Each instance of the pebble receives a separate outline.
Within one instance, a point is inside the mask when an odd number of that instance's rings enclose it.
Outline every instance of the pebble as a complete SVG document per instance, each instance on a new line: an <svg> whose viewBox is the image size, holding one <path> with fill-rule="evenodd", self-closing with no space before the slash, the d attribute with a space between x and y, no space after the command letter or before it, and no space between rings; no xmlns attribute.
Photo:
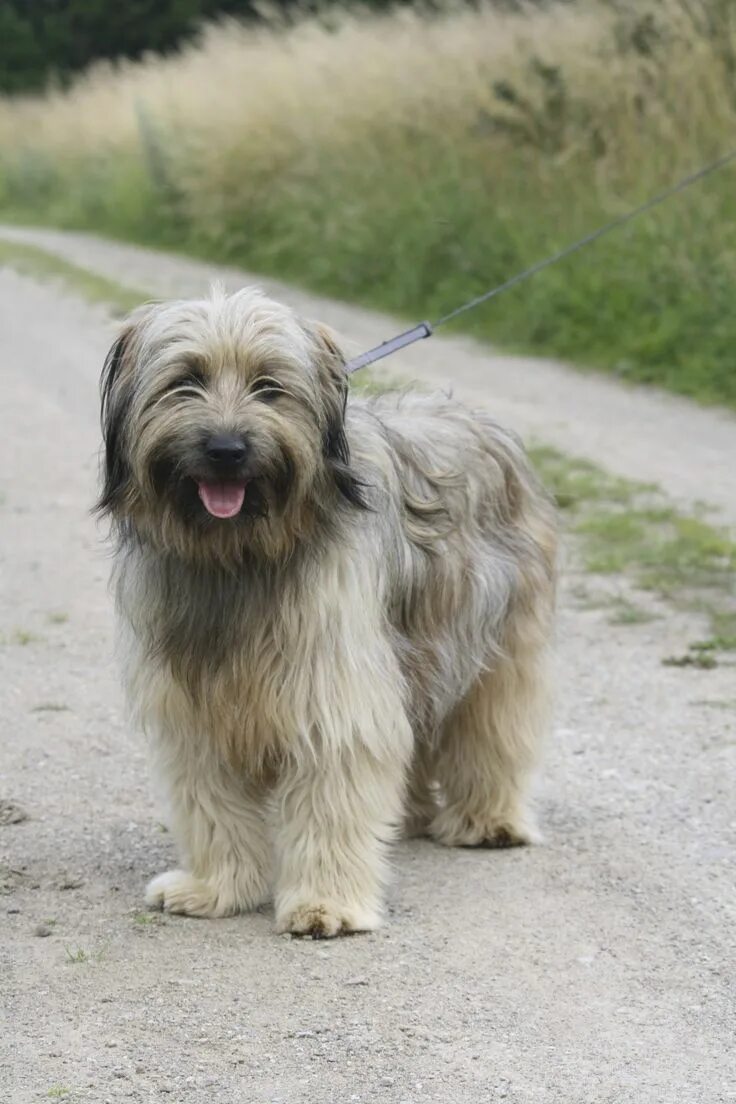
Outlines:
<svg viewBox="0 0 736 1104"><path fill-rule="evenodd" d="M52 929L49 925L41 923L37 925L34 929L33 933L35 937L44 938L50 936L52 933Z"/></svg>
<svg viewBox="0 0 736 1104"><path fill-rule="evenodd" d="M58 884L58 888L61 890L73 890L81 888L84 884L81 879L72 877L63 877Z"/></svg>
<svg viewBox="0 0 736 1104"><path fill-rule="evenodd" d="M12 802L4 800L0 800L0 823L5 825L21 823L28 819L28 813L21 807Z"/></svg>

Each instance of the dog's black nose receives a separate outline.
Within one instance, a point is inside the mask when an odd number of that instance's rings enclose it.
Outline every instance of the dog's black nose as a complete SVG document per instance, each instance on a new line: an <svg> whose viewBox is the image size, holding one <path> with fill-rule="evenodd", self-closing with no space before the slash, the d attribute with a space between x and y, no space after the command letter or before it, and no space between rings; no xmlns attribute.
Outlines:
<svg viewBox="0 0 736 1104"><path fill-rule="evenodd" d="M243 460L247 451L246 445L242 438L234 435L219 434L211 437L205 444L205 451L209 460L218 465L235 465Z"/></svg>

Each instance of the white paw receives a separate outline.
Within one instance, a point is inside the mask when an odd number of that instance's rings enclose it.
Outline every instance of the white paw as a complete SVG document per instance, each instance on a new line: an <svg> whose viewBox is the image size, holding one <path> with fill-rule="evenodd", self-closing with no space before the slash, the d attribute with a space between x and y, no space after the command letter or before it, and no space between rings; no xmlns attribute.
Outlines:
<svg viewBox="0 0 736 1104"><path fill-rule="evenodd" d="M147 886L145 900L149 907L175 913L199 917L219 917L233 914L239 910L231 895L229 898L218 891L217 887L182 870L172 870L155 877Z"/></svg>
<svg viewBox="0 0 736 1104"><path fill-rule="evenodd" d="M277 929L280 934L288 932L298 935L310 936L314 939L327 939L343 934L375 930L380 926L381 918L377 910L344 906L336 903L321 902L300 904L277 908Z"/></svg>
<svg viewBox="0 0 736 1104"><path fill-rule="evenodd" d="M480 816L472 815L463 810L457 810L450 806L442 810L434 819L429 829L430 836L445 846L503 849L542 842L541 837L529 815L508 817Z"/></svg>

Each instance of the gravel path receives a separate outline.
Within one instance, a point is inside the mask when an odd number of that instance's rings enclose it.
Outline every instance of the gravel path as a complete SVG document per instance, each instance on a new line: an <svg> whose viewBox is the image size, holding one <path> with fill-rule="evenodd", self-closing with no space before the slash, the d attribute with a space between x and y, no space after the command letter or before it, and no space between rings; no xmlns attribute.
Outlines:
<svg viewBox="0 0 736 1104"><path fill-rule="evenodd" d="M275 936L270 912L214 922L145 915L141 898L147 878L171 866L174 848L149 794L143 741L125 725L112 655L106 556L88 514L96 475L98 371L111 334L105 312L5 269L0 272L0 895L0 1100L12 1104L61 1098L73 1101L173 1101L177 1104L475 1104L711 1104L736 1099L733 985L736 696L732 666L705 671L661 667L661 659L703 633L697 621L678 613L645 625L609 626L604 610L579 607L574 571L566 576L559 626L559 709L539 794L546 846L505 853L442 850L424 841L397 846L389 921L381 932L324 945ZM487 384L497 413L550 442L609 461L608 466L729 507L726 467L735 457L733 420L657 396L645 396L551 366L495 360L468 342L451 340L431 349L432 374L449 350L452 375L477 392ZM68 240L66 255L128 283L163 292L195 290L201 266L79 237ZM292 293L292 301L341 326L361 345L387 333L374 316ZM642 424L647 410L647 445L656 460L628 471L622 435L642 449L637 431L615 427L614 403L597 407L609 393ZM36 234L47 246L62 239Z"/></svg>

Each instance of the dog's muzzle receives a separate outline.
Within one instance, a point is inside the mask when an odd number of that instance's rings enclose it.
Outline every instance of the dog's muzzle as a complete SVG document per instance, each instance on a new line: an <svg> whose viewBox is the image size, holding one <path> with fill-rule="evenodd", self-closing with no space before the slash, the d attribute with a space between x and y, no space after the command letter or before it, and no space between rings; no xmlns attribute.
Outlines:
<svg viewBox="0 0 736 1104"><path fill-rule="evenodd" d="M247 480L241 476L240 471L249 451L247 440L240 435L220 433L209 437L204 445L204 452L213 477L196 479L199 497L208 513L213 517L224 520L237 516L240 512L244 502Z"/></svg>

